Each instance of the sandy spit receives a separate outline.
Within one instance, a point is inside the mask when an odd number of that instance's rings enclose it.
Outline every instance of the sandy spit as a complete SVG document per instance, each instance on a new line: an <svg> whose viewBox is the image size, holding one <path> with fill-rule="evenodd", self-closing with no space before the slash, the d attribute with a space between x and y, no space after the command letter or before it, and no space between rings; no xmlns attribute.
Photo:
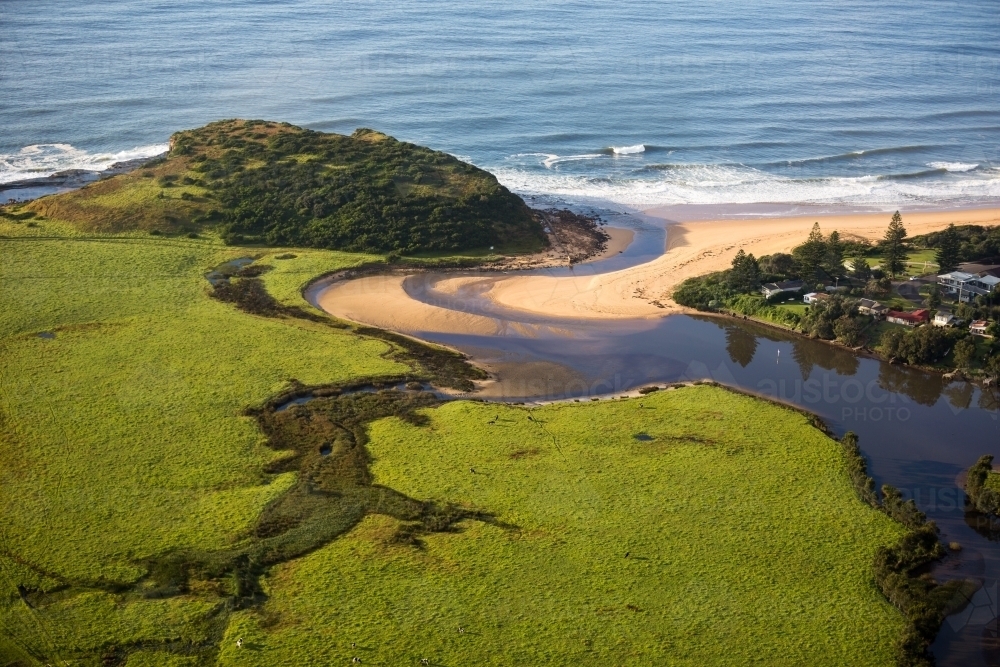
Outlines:
<svg viewBox="0 0 1000 667"><path fill-rule="evenodd" d="M891 213L682 222L669 225L666 253L649 263L596 276L564 277L513 274L491 280L487 290L476 292L505 309L547 317L586 318L651 318L684 311L669 299L672 291L683 279L727 268L739 248L757 256L787 251L807 238L813 223L818 221L825 234L836 229L843 235L878 240L885 232ZM401 276L377 276L335 284L319 296L319 305L333 316L400 331L463 333L495 335L507 325L493 317L464 313L412 300L403 289ZM943 229L950 223L1000 225L1000 208L907 213L903 215L904 224L910 236ZM632 241L630 231L605 228L611 236L605 256L617 254ZM455 293L483 278L459 277L447 279L447 291ZM645 212L655 217L656 210Z"/></svg>

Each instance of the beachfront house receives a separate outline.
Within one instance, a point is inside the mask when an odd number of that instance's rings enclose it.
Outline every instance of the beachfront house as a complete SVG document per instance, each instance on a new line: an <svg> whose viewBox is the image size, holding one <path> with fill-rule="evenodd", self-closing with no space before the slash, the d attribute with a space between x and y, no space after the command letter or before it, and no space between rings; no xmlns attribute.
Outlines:
<svg viewBox="0 0 1000 667"><path fill-rule="evenodd" d="M804 295L803 300L806 304L813 304L820 301L828 301L831 295L824 293L819 293L813 292L808 294Z"/></svg>
<svg viewBox="0 0 1000 667"><path fill-rule="evenodd" d="M972 335L987 336L988 321L984 320L978 320L971 323L969 331Z"/></svg>
<svg viewBox="0 0 1000 667"><path fill-rule="evenodd" d="M932 323L934 326L945 327L951 327L956 325L959 320L952 313L944 311L938 311L934 316Z"/></svg>
<svg viewBox="0 0 1000 667"><path fill-rule="evenodd" d="M863 298L859 300L858 310L860 314L878 317L884 317L889 310L889 308L876 301L869 299Z"/></svg>
<svg viewBox="0 0 1000 667"><path fill-rule="evenodd" d="M786 281L775 283L770 283L764 284L761 288L761 292L768 299L783 293L791 293L800 291L804 284L802 280L794 280L792 281Z"/></svg>
<svg viewBox="0 0 1000 667"><path fill-rule="evenodd" d="M983 271L977 274L960 271L954 271L937 276L939 285L943 287L948 294L953 295L961 302L967 302L978 296L984 296L995 292L1000 284L1000 277L994 276L992 271Z"/></svg>
<svg viewBox="0 0 1000 667"><path fill-rule="evenodd" d="M891 323L899 324L905 326L914 327L926 323L929 319L929 311L926 309L921 309L907 312L901 311L887 311L886 320Z"/></svg>

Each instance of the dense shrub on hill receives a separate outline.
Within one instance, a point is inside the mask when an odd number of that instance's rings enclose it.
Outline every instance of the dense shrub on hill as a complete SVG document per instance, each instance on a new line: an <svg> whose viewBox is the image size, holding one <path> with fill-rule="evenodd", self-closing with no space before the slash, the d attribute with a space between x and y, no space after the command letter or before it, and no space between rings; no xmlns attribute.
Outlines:
<svg viewBox="0 0 1000 667"><path fill-rule="evenodd" d="M316 132L288 126L262 136L252 133L254 124L230 121L175 135L171 155L194 155L195 170L203 174L222 206L222 236L229 242L261 242L273 245L307 246L356 251L413 253L424 251L448 251L520 243L544 245L542 229L522 200L499 184L491 174L443 153L407 143L369 129L359 129L349 136Z"/></svg>
<svg viewBox="0 0 1000 667"><path fill-rule="evenodd" d="M187 234L215 228L227 243L305 246L339 250L406 254L484 249L493 246L503 251L533 251L547 244L542 225L525 203L487 172L447 154L397 140L372 130L360 129L349 136L317 132L274 122L233 120L213 123L198 129L175 133L168 156L149 163L138 171L98 181L79 190L40 199L27 205L31 212L90 231L123 232L139 229L149 232Z"/></svg>

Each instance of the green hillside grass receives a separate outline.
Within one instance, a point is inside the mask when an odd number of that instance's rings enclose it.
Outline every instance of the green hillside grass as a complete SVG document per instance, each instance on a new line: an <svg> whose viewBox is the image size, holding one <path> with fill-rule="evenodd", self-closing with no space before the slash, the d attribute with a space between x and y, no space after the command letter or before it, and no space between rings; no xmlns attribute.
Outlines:
<svg viewBox="0 0 1000 667"><path fill-rule="evenodd" d="M499 184L493 175L449 155L395 139L372 130L360 129L349 136L316 132L289 125L263 121L228 120L172 135L169 155L141 169L94 183L74 192L45 197L23 206L4 210L9 219L22 219L26 215L67 222L84 231L112 232L136 230L159 233L216 233L231 244L289 245L354 251L404 254L482 250L494 246L504 251L536 251L547 243L541 226L521 199Z"/></svg>
<svg viewBox="0 0 1000 667"><path fill-rule="evenodd" d="M268 412L267 402L288 389L410 374L455 373L455 361L320 320L250 314L212 298L204 273L222 262L249 255L268 270L259 280L282 305L304 307L300 290L313 276L386 258L327 250L226 247L217 240L86 233L64 221L45 219L32 228L22 221L0 220L0 280L4 295L0 339L0 665L148 665L324 665L350 661L352 641L367 664L407 664L428 656L436 664L733 664L888 664L904 620L874 589L872 561L877 546L893 543L903 529L854 497L839 447L796 412L708 386L665 392L635 400L554 406L533 410L473 402L435 403L433 397L402 399L390 393L325 398L281 413ZM333 443L333 454L321 456L320 444Z"/></svg>
<svg viewBox="0 0 1000 667"><path fill-rule="evenodd" d="M209 298L203 273L216 264L246 252L195 241L108 238L92 241L70 238L0 240L0 282L4 290L4 310L0 318L0 572L0 636L18 636L48 658L139 638L151 640L196 633L189 621L219 603L176 599L137 608L108 593L108 587L129 585L144 574L143 559L191 546L207 550L233 546L256 520L264 506L294 484L295 474L266 475L263 468L276 456L253 421L241 413L286 387L290 378L313 384L409 370L385 357L387 344L311 322L255 318ZM16 595L17 583L42 590L66 590L43 612L30 613ZM11 237L24 227L6 224L0 234ZM342 267L365 259L343 257Z"/></svg>
<svg viewBox="0 0 1000 667"><path fill-rule="evenodd" d="M371 426L375 481L410 495L490 511L507 527L466 520L457 532L428 534L415 545L399 538L406 525L388 517L370 516L346 536L308 556L275 569L265 582L270 598L260 611L241 613L230 623L219 662L225 665L317 665L347 663L356 654L367 664L416 664L424 656L434 664L638 664L715 665L734 664L891 665L892 647L904 621L873 586L871 566L876 547L894 542L904 530L857 499L846 474L840 447L795 412L710 386L657 393L640 400L524 410L515 407L458 402L425 411L430 423L418 427L390 417ZM235 648L236 637L243 637L251 650ZM634 439L637 432L651 435L651 442Z"/></svg>

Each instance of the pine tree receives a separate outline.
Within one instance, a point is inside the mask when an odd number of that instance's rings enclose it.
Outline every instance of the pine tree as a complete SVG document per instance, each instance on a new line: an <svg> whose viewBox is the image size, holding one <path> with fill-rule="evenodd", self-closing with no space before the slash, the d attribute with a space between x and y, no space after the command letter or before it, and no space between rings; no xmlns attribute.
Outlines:
<svg viewBox="0 0 1000 667"><path fill-rule="evenodd" d="M955 228L954 224L950 224L946 230L941 235L938 249L935 255L936 262L939 264L940 271L945 272L952 271L958 266L960 259L960 251L961 243Z"/></svg>
<svg viewBox="0 0 1000 667"><path fill-rule="evenodd" d="M901 216L897 210L892 218L883 240L883 259L881 268L884 272L893 277L904 271L906 257L904 243L907 234L902 222Z"/></svg>
<svg viewBox="0 0 1000 667"><path fill-rule="evenodd" d="M740 249L732 262L732 267L729 273L729 284L735 290L741 292L751 292L757 289L760 285L761 275L759 264L753 254L746 254L743 249Z"/></svg>
<svg viewBox="0 0 1000 667"><path fill-rule="evenodd" d="M793 250L793 255L798 265L801 278L808 283L814 279L817 272L826 258L827 246L817 221L813 227L806 242Z"/></svg>
<svg viewBox="0 0 1000 667"><path fill-rule="evenodd" d="M863 258L857 258L852 261L852 274L857 278L867 281L871 276L871 269L867 259Z"/></svg>
<svg viewBox="0 0 1000 667"><path fill-rule="evenodd" d="M842 275L844 271L843 262L843 245L840 240L839 232L835 230L830 233L828 240L826 241L824 269L829 273L831 277L836 277Z"/></svg>

